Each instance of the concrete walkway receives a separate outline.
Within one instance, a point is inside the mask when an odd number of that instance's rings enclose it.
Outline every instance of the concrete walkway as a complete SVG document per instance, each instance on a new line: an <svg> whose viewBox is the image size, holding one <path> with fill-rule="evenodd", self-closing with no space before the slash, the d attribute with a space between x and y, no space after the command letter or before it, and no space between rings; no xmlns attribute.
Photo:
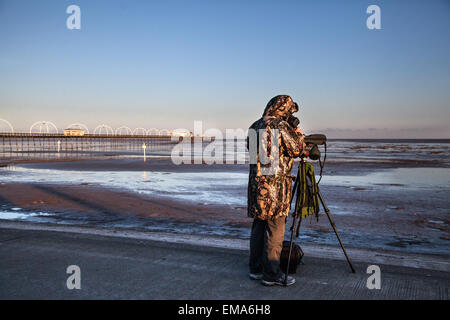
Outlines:
<svg viewBox="0 0 450 320"><path fill-rule="evenodd" d="M357 273L352 275L344 259L325 258L312 254L305 248L304 264L296 275L297 283L290 287L265 287L247 277L247 250L242 248L221 248L217 245L195 245L189 242L169 241L159 234L160 241L151 240L144 236L153 233L146 233L142 236L128 236L112 231L106 236L95 230L80 232L81 228L61 227L52 227L5 221L0 223L0 299L7 299L293 299L449 299L450 275L447 258L424 256L427 265L414 268L380 263L371 259L364 262L360 255L354 262ZM369 290L366 286L368 275L365 270L372 264L378 264L381 269L381 290ZM69 265L78 265L81 270L81 290L69 290L66 286L67 275L66 270ZM433 258L437 267L433 268ZM212 239L205 242L215 243ZM406 266L410 260L405 259ZM175 235L165 235L169 238Z"/></svg>

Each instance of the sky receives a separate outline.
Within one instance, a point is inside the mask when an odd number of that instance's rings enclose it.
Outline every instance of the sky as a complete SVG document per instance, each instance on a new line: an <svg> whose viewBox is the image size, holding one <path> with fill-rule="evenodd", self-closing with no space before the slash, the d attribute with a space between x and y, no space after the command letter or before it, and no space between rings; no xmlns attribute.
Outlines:
<svg viewBox="0 0 450 320"><path fill-rule="evenodd" d="M196 120L203 121L203 128L247 128L260 117L268 101L277 94L289 94L300 106L299 118L305 133L326 133L332 138L450 138L450 0L419 1L411 0L368 1L232 0L101 1L66 0L0 0L0 118L8 121L18 130L28 130L31 124L39 120L52 121L60 130L76 122L85 124L92 130L98 125L156 128L192 128ZM66 27L67 7L74 4L81 8L81 30L71 30ZM377 4L381 10L381 30L369 30L366 25L368 5Z"/></svg>

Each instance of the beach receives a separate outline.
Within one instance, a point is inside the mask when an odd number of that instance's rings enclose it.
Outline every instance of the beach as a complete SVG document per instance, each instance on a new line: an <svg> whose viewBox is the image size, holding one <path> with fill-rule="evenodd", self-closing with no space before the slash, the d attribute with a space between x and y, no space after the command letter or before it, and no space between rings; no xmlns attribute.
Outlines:
<svg viewBox="0 0 450 320"><path fill-rule="evenodd" d="M177 234L194 234L211 235L242 239L249 239L251 219L247 217L246 198L248 175L248 164L192 164L174 165L168 156L152 156L144 162L141 157L134 155L119 155L99 159L73 160L30 160L23 162L5 162L0 174L1 219L50 224L92 226L99 228L109 228L171 232ZM387 249L402 252L428 253L449 255L450 221L448 216L450 183L448 157L448 143L404 142L395 143L358 141L345 141L331 144L320 188L344 244L349 247ZM318 221L314 218L304 219L298 243L337 245L337 240L322 209ZM289 235L290 218L286 228L286 239ZM420 155L411 159L411 153Z"/></svg>

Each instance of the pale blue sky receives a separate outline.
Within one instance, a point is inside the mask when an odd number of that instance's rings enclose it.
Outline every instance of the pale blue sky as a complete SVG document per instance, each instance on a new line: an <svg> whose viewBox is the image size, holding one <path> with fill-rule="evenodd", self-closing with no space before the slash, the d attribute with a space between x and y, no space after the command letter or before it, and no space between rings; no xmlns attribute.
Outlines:
<svg viewBox="0 0 450 320"><path fill-rule="evenodd" d="M193 128L193 120L203 120L206 128L246 128L260 116L268 100L276 94L290 94L301 106L299 118L308 132L325 131L335 136L364 137L427 137L450 138L450 2L445 0L423 1L404 0L376 1L260 1L254 0L190 1L106 1L64 0L44 1L0 0L0 117L8 120L17 128L27 128L37 120L49 120L62 128L74 122L82 122L92 128L103 122L114 127L125 125L132 127ZM380 5L382 30L367 30L366 25L366 8L372 4ZM81 7L81 30L67 30L66 25L66 9L71 3Z"/></svg>

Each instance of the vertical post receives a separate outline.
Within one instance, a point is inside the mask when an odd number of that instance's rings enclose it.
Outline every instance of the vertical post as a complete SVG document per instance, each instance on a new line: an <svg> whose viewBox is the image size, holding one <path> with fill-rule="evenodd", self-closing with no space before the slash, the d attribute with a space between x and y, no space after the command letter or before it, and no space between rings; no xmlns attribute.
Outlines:
<svg viewBox="0 0 450 320"><path fill-rule="evenodd" d="M144 155L144 162L146 162L146 151L147 145L146 147L145 141L142 146Z"/></svg>

